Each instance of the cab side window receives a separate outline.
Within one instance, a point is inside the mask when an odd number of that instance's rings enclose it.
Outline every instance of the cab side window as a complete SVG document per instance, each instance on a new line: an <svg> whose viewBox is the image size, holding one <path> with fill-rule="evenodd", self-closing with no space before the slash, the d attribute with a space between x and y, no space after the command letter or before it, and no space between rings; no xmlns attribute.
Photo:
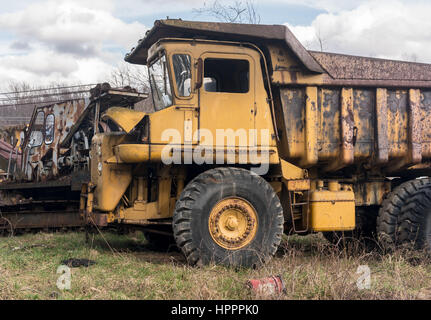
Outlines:
<svg viewBox="0 0 431 320"><path fill-rule="evenodd" d="M205 91L210 92L242 93L247 93L249 90L249 80L250 68L248 60L230 59L223 59L207 58L204 62L204 80L203 82Z"/></svg>

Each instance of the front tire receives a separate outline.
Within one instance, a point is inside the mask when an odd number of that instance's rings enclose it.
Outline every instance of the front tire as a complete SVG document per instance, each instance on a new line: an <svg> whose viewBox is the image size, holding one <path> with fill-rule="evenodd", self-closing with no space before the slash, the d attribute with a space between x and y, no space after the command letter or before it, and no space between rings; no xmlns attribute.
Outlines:
<svg viewBox="0 0 431 320"><path fill-rule="evenodd" d="M195 178L186 186L177 202L173 220L174 237L178 246L185 255L189 264L196 265L213 263L231 266L252 267L266 262L274 255L281 241L284 221L282 208L279 199L271 186L261 177L245 169L233 168L218 168L206 171Z"/></svg>

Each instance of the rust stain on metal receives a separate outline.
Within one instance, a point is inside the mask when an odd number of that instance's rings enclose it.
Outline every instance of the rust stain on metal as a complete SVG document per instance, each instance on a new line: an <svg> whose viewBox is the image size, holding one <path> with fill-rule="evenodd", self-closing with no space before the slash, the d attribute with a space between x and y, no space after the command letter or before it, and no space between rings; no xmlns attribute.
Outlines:
<svg viewBox="0 0 431 320"><path fill-rule="evenodd" d="M427 64L398 61L355 56L311 51L311 55L315 58L334 79L353 80L375 80L398 81L431 81L431 65Z"/></svg>
<svg viewBox="0 0 431 320"><path fill-rule="evenodd" d="M297 72L295 71L290 70L289 72L290 76L292 82L295 83L297 82ZM281 74L283 74L282 72Z"/></svg>
<svg viewBox="0 0 431 320"><path fill-rule="evenodd" d="M35 108L32 121L28 135L26 137L27 144L30 143L30 135L33 130L40 130L42 139L40 146L27 148L28 151L32 150L32 154L25 161L25 163L29 162L33 172L29 177L31 181L34 177L38 181L42 181L56 177L59 173L59 159L62 154L60 146L61 142L79 118L86 106L86 99L68 101L61 103ZM40 129L34 129L35 120L40 112L43 112L44 120ZM48 128L47 120L50 115L53 119L52 128ZM51 164L49 168L43 163L47 161ZM53 138L48 138L48 136Z"/></svg>
<svg viewBox="0 0 431 320"><path fill-rule="evenodd" d="M310 190L310 180L308 179L304 179L302 180L290 180L287 182L287 186L289 191L299 191Z"/></svg>
<svg viewBox="0 0 431 320"><path fill-rule="evenodd" d="M353 107L353 88L343 88L341 96L342 97L341 110L341 128L342 150L342 155L341 162L344 166L353 163L354 141L355 137L354 132L355 124L354 120Z"/></svg>
<svg viewBox="0 0 431 320"><path fill-rule="evenodd" d="M389 143L388 140L388 115L387 94L387 90L383 88L378 88L376 91L376 118L377 132L376 151L377 157L376 162L379 164L386 163L388 160Z"/></svg>
<svg viewBox="0 0 431 320"><path fill-rule="evenodd" d="M422 158L422 130L420 109L421 101L421 95L420 90L416 89L410 89L409 92L409 141L409 153L411 164L416 164L421 162Z"/></svg>

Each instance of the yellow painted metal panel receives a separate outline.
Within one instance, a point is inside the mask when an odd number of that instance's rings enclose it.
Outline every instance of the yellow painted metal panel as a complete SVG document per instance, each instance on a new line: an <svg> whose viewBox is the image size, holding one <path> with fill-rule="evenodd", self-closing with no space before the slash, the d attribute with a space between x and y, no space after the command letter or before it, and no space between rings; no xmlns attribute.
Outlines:
<svg viewBox="0 0 431 320"><path fill-rule="evenodd" d="M307 87L306 90L305 120L305 158L303 158L302 164L307 167L308 166L315 165L318 161L318 147L317 143L318 127L318 91L317 87Z"/></svg>
<svg viewBox="0 0 431 320"><path fill-rule="evenodd" d="M310 198L310 219L311 229L316 232L325 231L334 231L353 230L355 227L355 200L353 191L342 190L333 192L325 190L321 190L319 191L312 191Z"/></svg>
<svg viewBox="0 0 431 320"><path fill-rule="evenodd" d="M355 206L354 202L316 202L310 204L311 214L311 228L314 232L335 231L344 231L353 230L355 227Z"/></svg>
<svg viewBox="0 0 431 320"><path fill-rule="evenodd" d="M102 119L110 119L115 123L127 133L128 133L143 119L146 114L145 112L138 111L126 108L120 107L111 107L102 115Z"/></svg>
<svg viewBox="0 0 431 320"><path fill-rule="evenodd" d="M96 187L94 191L94 208L103 211L109 212L114 210L130 183L132 179L132 167L128 164L122 164L108 163L104 161L113 156L113 146L127 140L128 136L124 135L97 134L93 139L91 154L92 161L91 164L91 181Z"/></svg>
<svg viewBox="0 0 431 320"><path fill-rule="evenodd" d="M409 92L409 148L409 152L410 164L416 164L422 162L422 128L421 109L420 111L421 103L421 93L419 89L410 89Z"/></svg>
<svg viewBox="0 0 431 320"><path fill-rule="evenodd" d="M280 159L281 169L282 171L282 175L285 180L296 180L303 179L306 175L306 170L305 170L294 165L282 159Z"/></svg>

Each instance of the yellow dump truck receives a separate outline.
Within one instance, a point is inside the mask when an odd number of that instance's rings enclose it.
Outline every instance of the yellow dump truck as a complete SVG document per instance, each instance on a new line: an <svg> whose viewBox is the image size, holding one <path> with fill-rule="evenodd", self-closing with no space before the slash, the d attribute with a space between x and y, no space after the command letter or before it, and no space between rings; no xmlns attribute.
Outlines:
<svg viewBox="0 0 431 320"><path fill-rule="evenodd" d="M286 26L193 22L178 20L158 20L125 58L126 62L147 66L155 112L146 113L123 107L112 107L102 114L102 119L117 129L93 136L91 147L91 182L83 186L81 208L88 222L98 225L119 224L144 227L150 241L161 246L173 239L191 264L218 263L237 266L259 265L274 255L284 234L323 232L327 238L335 241L340 232L356 236L377 236L385 248L407 242L422 250L431 244L430 186L431 132L431 65L307 51Z"/></svg>

